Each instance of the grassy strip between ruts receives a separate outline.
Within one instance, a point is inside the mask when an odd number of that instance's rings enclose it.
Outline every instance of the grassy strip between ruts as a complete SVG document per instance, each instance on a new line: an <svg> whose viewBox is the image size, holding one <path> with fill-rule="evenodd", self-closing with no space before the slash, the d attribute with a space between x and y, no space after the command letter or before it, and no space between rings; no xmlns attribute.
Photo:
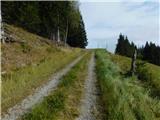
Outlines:
<svg viewBox="0 0 160 120"><path fill-rule="evenodd" d="M90 54L88 54L76 65L62 78L60 84L59 82L58 88L54 91L49 96L45 97L43 101L35 106L31 111L31 112L27 114L22 117L23 120L63 120L72 120L76 117L78 116L79 112L78 108L80 103L81 95L82 97L82 92L84 88L84 83L86 75L87 75L88 61L90 57Z"/></svg>
<svg viewBox="0 0 160 120"><path fill-rule="evenodd" d="M109 54L103 50L97 50L96 53L96 69L97 77L99 81L100 87L102 94L102 102L104 103L104 107L106 116L106 119L111 120L159 120L160 118L160 103L158 100L150 98L148 94L148 93L144 88L139 86L136 81L136 78L132 77L126 78L120 74L120 70L117 65L112 62L111 62Z"/></svg>

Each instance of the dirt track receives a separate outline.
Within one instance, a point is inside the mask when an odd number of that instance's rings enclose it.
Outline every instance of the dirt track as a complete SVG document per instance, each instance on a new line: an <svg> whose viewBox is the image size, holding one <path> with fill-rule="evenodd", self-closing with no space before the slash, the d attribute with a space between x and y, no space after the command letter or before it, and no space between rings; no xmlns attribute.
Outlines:
<svg viewBox="0 0 160 120"><path fill-rule="evenodd" d="M55 90L59 82L59 79L69 71L80 59L82 59L83 56L76 58L72 63L71 63L63 69L53 75L53 76L49 82L42 86L36 89L34 93L31 95L30 95L23 100L19 103L12 107L13 108L8 109L7 113L4 116L3 115L1 120L15 120L19 118L21 116L29 111L32 107L34 105L37 103L38 103L43 100L44 97L48 95L51 91Z"/></svg>
<svg viewBox="0 0 160 120"><path fill-rule="evenodd" d="M95 61L94 54L92 54L92 56L88 66L88 75L86 79L85 85L84 96L82 99L81 111L79 117L75 120L97 120L97 115L96 115L98 111L97 108L97 90L96 83L95 70L94 72L95 68Z"/></svg>

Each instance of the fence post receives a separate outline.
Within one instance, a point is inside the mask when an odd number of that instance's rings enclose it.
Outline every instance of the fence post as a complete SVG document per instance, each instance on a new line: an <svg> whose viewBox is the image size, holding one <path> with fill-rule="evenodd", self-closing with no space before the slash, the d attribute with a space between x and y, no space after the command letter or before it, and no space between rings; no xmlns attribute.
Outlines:
<svg viewBox="0 0 160 120"><path fill-rule="evenodd" d="M137 51L135 47L134 53L132 59L131 68L131 72L132 76L135 74L136 70L136 63Z"/></svg>

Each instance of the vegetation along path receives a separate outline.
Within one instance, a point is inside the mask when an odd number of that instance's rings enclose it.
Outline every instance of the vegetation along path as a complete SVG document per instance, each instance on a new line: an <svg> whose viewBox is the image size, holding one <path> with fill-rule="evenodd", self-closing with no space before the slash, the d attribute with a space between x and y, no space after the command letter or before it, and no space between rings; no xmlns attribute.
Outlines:
<svg viewBox="0 0 160 120"><path fill-rule="evenodd" d="M59 79L69 71L74 65L79 62L81 58L82 60L83 55L80 57L79 57L76 59L66 67L60 71L53 75L53 77L49 82L42 86L36 89L34 94L30 95L27 97L21 102L17 104L8 110L6 114L2 117L2 120L14 120L18 118L28 111L28 110L32 108L32 106L41 101L42 101L45 96L46 96L52 91L56 88L59 82Z"/></svg>
<svg viewBox="0 0 160 120"><path fill-rule="evenodd" d="M85 82L85 91L84 98L82 98L82 102L80 115L79 116L76 120L96 120L96 116L95 111L97 111L96 105L97 95L96 80L95 74L94 72L95 64L95 60L94 55L93 53L88 67L88 75Z"/></svg>

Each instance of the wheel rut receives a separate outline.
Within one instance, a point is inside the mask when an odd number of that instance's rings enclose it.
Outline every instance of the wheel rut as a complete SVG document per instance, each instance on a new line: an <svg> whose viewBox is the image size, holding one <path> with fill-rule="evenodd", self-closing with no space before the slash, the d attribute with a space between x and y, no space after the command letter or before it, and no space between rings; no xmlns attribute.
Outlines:
<svg viewBox="0 0 160 120"><path fill-rule="evenodd" d="M93 53L90 61L88 67L88 75L85 82L85 86L84 95L81 101L81 103L80 114L78 118L75 119L77 120L98 120L99 112L97 103L98 101L98 92L99 92L97 87L96 84L97 84L95 72L95 57L94 53Z"/></svg>
<svg viewBox="0 0 160 120"><path fill-rule="evenodd" d="M48 96L51 91L55 90L59 82L60 78L66 74L72 67L82 59L84 55L81 56L77 58L72 62L64 68L58 72L53 75L53 78L52 76L50 81L45 84L40 87L37 88L33 94L28 96L23 100L19 103L12 107L8 109L7 113L2 116L1 120L15 120L19 118L26 113L29 112L34 105L42 101L45 96Z"/></svg>

